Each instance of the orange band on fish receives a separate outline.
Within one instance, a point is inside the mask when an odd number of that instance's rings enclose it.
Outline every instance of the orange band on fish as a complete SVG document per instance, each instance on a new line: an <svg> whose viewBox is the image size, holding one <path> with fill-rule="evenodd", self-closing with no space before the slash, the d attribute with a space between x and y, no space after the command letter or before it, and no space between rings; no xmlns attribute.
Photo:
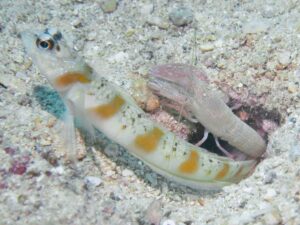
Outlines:
<svg viewBox="0 0 300 225"><path fill-rule="evenodd" d="M78 82L79 83L90 83L91 81L89 77L85 74L81 72L68 72L61 75L57 78L55 80L55 86L60 87L60 88L65 87Z"/></svg>

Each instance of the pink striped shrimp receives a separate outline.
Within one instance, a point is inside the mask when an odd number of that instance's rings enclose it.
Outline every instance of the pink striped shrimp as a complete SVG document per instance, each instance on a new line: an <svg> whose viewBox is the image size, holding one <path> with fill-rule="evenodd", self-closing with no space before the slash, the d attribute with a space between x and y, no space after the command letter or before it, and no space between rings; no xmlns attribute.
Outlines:
<svg viewBox="0 0 300 225"><path fill-rule="evenodd" d="M210 87L206 76L204 72L194 67L183 64L168 64L156 66L150 71L150 76L149 87L153 90L160 96L162 96L178 104L183 105L188 114L192 113L196 118L207 130L204 135L203 139L199 142L199 146L204 142L207 137L208 132L228 142L228 143L247 155L254 158L258 158L265 152L266 148L265 142L261 136L252 128L238 118L226 104L224 100L220 97L220 93ZM229 155L227 151L221 147L217 139L215 138L217 146L226 154Z"/></svg>

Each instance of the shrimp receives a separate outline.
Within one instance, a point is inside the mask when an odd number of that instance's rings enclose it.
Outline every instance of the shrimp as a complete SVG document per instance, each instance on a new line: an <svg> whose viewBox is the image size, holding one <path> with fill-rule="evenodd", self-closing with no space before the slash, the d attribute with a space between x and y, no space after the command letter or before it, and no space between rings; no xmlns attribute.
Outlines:
<svg viewBox="0 0 300 225"><path fill-rule="evenodd" d="M95 129L103 133L109 138L123 147L130 153L142 161L156 172L174 181L196 189L219 189L223 186L238 182L249 175L257 163L256 160L235 161L228 158L219 156L204 149L191 144L178 137L167 129L149 119L146 114L125 91L94 71L67 45L67 41L57 29L50 28L40 32L25 31L21 35L25 48L35 64L46 77L55 90L59 93L68 109L68 122L72 123L74 118L84 121L90 132ZM73 134L69 137L74 138L74 125L70 125L68 130Z"/></svg>
<svg viewBox="0 0 300 225"><path fill-rule="evenodd" d="M190 111L205 128L216 137L218 137L226 141L231 145L235 147L240 151L251 157L256 158L260 157L266 151L266 146L262 137L253 129L237 117L227 105L221 93L214 90L209 86L207 77L204 72L194 67L182 64L167 64L154 67L150 72L150 80L148 86L159 95L176 102L176 103L184 105L186 111ZM220 145L217 139L215 138L217 146L226 154L229 154ZM198 144L202 144L208 136L206 131L203 138Z"/></svg>

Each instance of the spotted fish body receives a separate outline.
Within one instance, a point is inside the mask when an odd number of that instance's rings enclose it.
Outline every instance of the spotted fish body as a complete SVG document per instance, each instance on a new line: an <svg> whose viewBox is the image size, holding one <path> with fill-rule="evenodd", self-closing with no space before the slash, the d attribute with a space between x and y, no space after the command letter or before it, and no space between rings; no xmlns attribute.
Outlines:
<svg viewBox="0 0 300 225"><path fill-rule="evenodd" d="M248 175L256 164L255 160L241 161L234 161L228 158L219 156L209 152L202 148L197 147L181 139L171 132L149 119L143 111L127 93L101 76L96 74L92 74L90 67L86 64L68 48L64 39L60 33L54 29L47 29L42 33L23 32L22 38L27 51L53 86L61 95L70 111L77 117L84 117L83 120L88 122L94 128L104 133L107 137L116 142L125 148L133 155L141 160L156 172L172 180L191 187L201 189L218 189L223 186L237 182ZM50 49L47 43L51 44ZM50 62L51 66L46 62Z"/></svg>

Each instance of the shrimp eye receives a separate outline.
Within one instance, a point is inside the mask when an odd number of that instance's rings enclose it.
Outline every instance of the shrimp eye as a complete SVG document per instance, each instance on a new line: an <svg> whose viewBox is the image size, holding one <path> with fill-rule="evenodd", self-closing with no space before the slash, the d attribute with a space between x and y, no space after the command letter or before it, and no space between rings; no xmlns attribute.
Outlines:
<svg viewBox="0 0 300 225"><path fill-rule="evenodd" d="M53 49L54 45L54 40L51 38L46 39L38 38L36 42L36 44L40 49L49 50Z"/></svg>

